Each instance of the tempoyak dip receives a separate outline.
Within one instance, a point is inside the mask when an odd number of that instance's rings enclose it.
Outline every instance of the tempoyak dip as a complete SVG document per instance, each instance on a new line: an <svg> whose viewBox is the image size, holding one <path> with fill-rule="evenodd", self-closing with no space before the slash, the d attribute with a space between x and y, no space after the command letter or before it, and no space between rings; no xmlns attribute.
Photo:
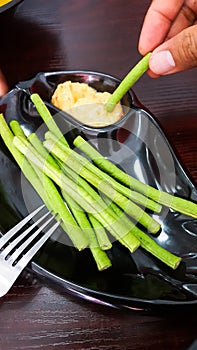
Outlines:
<svg viewBox="0 0 197 350"><path fill-rule="evenodd" d="M52 104L62 110L70 114L76 119L83 124L94 127L101 127L109 125L114 123L121 119L123 112L120 103L115 106L114 110L110 113L106 111L104 107L111 94L108 92L99 92L85 83L67 81L58 85L52 97Z"/></svg>

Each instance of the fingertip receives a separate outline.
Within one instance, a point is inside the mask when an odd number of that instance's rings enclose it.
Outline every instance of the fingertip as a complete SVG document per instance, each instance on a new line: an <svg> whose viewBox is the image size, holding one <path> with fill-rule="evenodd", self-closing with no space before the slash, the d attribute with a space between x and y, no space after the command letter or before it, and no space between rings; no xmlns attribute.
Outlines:
<svg viewBox="0 0 197 350"><path fill-rule="evenodd" d="M139 53L143 56L147 53L150 51L145 50L143 46L139 45L138 44L138 49Z"/></svg>
<svg viewBox="0 0 197 350"><path fill-rule="evenodd" d="M146 54L151 51L150 45L149 43L149 39L145 37L147 36L142 32L139 39L138 44L138 49L139 53L143 56Z"/></svg>
<svg viewBox="0 0 197 350"><path fill-rule="evenodd" d="M4 96L8 91L7 85L0 83L0 97Z"/></svg>
<svg viewBox="0 0 197 350"><path fill-rule="evenodd" d="M0 97L1 97L7 93L8 91L8 87L4 77L1 71L0 72Z"/></svg>

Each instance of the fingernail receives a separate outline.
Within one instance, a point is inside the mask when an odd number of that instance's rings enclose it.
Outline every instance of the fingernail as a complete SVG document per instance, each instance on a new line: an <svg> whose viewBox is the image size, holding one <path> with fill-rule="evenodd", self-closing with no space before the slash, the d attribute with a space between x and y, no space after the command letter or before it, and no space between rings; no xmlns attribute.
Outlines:
<svg viewBox="0 0 197 350"><path fill-rule="evenodd" d="M152 54L150 58L149 64L150 70L154 72L156 74L161 75L166 74L172 70L175 66L175 62L172 55L169 50L168 52L166 49L166 51L162 51L155 53Z"/></svg>

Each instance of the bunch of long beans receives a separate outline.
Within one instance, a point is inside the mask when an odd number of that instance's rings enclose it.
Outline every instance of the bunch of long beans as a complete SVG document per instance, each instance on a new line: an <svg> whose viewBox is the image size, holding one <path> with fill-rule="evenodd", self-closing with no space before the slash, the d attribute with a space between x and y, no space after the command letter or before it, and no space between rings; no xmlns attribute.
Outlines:
<svg viewBox="0 0 197 350"><path fill-rule="evenodd" d="M104 157L92 146L79 135L72 143L82 154L71 148L53 118L48 109L41 99L38 94L32 94L31 98L48 129L43 143L34 132L26 137L19 123L13 119L8 126L2 113L0 117L0 130L2 138L26 177L38 193L48 208L54 212L61 219L62 225L76 249L81 250L89 247L99 270L106 269L112 265L107 252L112 247L113 241L117 240L132 252L140 246L174 269L179 265L181 258L164 249L151 238L151 234L159 233L160 224L142 208L144 207L159 214L163 205L193 217L197 217L197 204L160 191L138 181L121 170Z"/></svg>

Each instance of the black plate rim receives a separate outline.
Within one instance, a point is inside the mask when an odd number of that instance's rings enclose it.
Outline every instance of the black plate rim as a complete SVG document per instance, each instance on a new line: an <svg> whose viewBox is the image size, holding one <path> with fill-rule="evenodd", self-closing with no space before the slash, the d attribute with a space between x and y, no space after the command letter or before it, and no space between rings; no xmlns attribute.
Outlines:
<svg viewBox="0 0 197 350"><path fill-rule="evenodd" d="M68 280L62 279L61 277L54 274L33 261L30 265L32 271L39 275L47 278L52 281L56 281L58 280L61 285L64 283L76 291L70 292L77 295L79 291L80 292L85 292L87 293L80 297L87 299L92 297L88 295L89 293L98 297L98 302L102 303L106 303L104 299L110 299L114 300L112 306L109 301L108 304L113 307L127 308L132 309L136 307L140 310L149 308L162 307L170 306L170 308L178 307L179 309L183 310L183 308L193 310L194 305L197 305L197 300L194 300L185 302L180 301L144 299L130 297L126 297L118 295L101 292L86 287L80 286ZM43 74L47 76L54 74L67 73L80 73L95 74L104 75L110 78L114 78L110 75L99 72L92 71L76 70L69 71L43 72L38 73L34 78L23 82L19 82L13 89L8 92L9 95L15 89L23 90L26 84L30 84L39 76ZM132 99L135 103L133 107L139 110L144 111L156 126L160 130L167 141L170 148L174 154L174 151L168 141L164 134L162 129L151 112L149 111L143 106L135 101L138 101L132 91L130 92ZM194 185L185 171L185 174L193 187ZM66 289L69 293L69 290L66 286ZM133 307L130 303L135 304ZM119 79L115 78L116 79L119 83Z"/></svg>

